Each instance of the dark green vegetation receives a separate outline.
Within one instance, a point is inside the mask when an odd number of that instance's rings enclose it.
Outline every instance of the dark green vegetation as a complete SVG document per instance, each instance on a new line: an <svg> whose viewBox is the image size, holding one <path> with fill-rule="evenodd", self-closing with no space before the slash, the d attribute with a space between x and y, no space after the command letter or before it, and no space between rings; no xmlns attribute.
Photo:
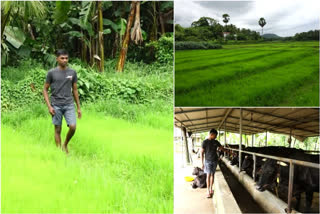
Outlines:
<svg viewBox="0 0 320 214"><path fill-rule="evenodd" d="M62 48L67 49L72 57L78 58L92 66L98 67L101 72L100 58L109 59L118 58L120 54L120 50L123 43L127 24L127 20L130 10L131 2L125 1L105 1L101 3L102 18L100 15L99 1L74 1L70 2L52 1L38 1L32 2L10 1L2 1L1 8L1 33L2 65L9 65L18 64L19 60L32 58L42 62L47 69L55 65L55 51ZM139 2L140 8L140 13L136 13L137 19L135 20L141 27L136 31L141 32L143 41L136 44L131 41L128 45L127 59L131 61L143 61L147 63L159 62L163 61L164 54L168 54L168 50L158 50L164 45L159 45L159 39L162 37L172 37L173 27L172 21L173 17L173 1L153 2ZM99 40L99 31L103 36ZM102 25L102 29L100 29L100 21ZM104 53L102 58L101 49ZM168 43L170 46L170 38Z"/></svg>
<svg viewBox="0 0 320 214"><path fill-rule="evenodd" d="M311 41L309 40L318 41L319 39L319 30L311 30L307 32L296 33L294 36L286 37L281 37L271 33L265 34L254 31L250 30L251 29L239 28L232 24L227 24L230 18L229 14L224 14L223 21L225 25L220 24L217 20L209 17L202 17L198 20L193 22L190 27L183 27L177 23L175 26L175 41L181 42L181 41L204 42L204 41L222 44L239 43L245 42L246 43L260 42L277 40L290 41ZM257 26L258 24L263 28L267 24L264 18L259 19L259 23L257 19ZM228 32L230 33L224 41L223 32Z"/></svg>
<svg viewBox="0 0 320 214"><path fill-rule="evenodd" d="M223 47L219 44L215 44L208 42L199 42L186 41L182 42L176 42L175 45L175 50L184 50L201 49L220 49Z"/></svg>
<svg viewBox="0 0 320 214"><path fill-rule="evenodd" d="M1 213L173 213L173 159L172 147L173 64L173 27L172 23L173 9L173 2L136 2L134 10L134 25L128 26L128 16L132 11L131 2L102 1L92 2L63 2L31 1L27 2L7 1L1 4L2 67L1 74ZM55 49L66 48L70 54L69 66L77 72L82 115L81 120L77 120L77 131L68 146L70 152L68 156L55 146L53 125L42 95L43 86L48 69L56 66ZM124 46L128 47L122 59L122 73L115 71ZM137 41L124 32L133 32L143 37ZM61 129L63 141L68 130L64 121Z"/></svg>
<svg viewBox="0 0 320 214"><path fill-rule="evenodd" d="M224 49L216 50L201 50L179 51L175 52L175 105L178 106L319 106L319 46L318 42L274 42L272 43L232 45L225 45Z"/></svg>
<svg viewBox="0 0 320 214"><path fill-rule="evenodd" d="M226 42L230 40L245 41L253 41L262 40L259 33L255 31L249 29L241 28L241 29L236 26L232 24L228 24L225 22L225 25L221 25L218 21L209 17L202 17L198 20L193 22L191 26L185 28L178 24L175 25L175 41L195 41L200 42L205 41L209 41L217 43L225 43L223 35L223 32L231 32L226 38ZM224 21L227 21L229 19L224 19ZM235 39L235 33L237 36ZM223 15L228 15L227 13Z"/></svg>

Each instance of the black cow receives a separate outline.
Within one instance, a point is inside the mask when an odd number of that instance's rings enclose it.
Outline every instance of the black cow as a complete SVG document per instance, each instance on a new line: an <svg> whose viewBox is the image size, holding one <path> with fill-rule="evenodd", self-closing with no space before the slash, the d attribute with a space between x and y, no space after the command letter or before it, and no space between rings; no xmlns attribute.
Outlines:
<svg viewBox="0 0 320 214"><path fill-rule="evenodd" d="M298 152L303 153L303 150L299 149L291 148L276 146L271 146L267 147L248 147L243 150L246 151L263 154L277 156L282 157L286 157L291 154L293 154ZM243 153L244 159L241 166L241 171L246 171L247 174L252 177L253 167L253 156L250 154ZM258 156L256 156L256 177L258 177L259 176L261 167L264 163L265 158Z"/></svg>
<svg viewBox="0 0 320 214"><path fill-rule="evenodd" d="M207 187L206 182L207 174L205 173L204 172L201 168L197 167L195 167L192 174L197 176L194 180L192 184L192 188L205 188Z"/></svg>
<svg viewBox="0 0 320 214"><path fill-rule="evenodd" d="M294 174L293 197L297 198L297 203L295 209L299 210L301 195L302 191L306 193L306 212L309 212L312 204L313 194L315 192L319 192L319 169L306 167L298 165L295 165L294 170ZM279 195L287 195L288 189L287 189L289 178L289 165L272 159L268 159L262 167L261 174L258 182L257 183L257 190L264 191L268 186L277 185L279 186ZM310 162L319 163L319 155L312 155L306 154L299 152L295 152L297 153L289 154L288 158L301 160ZM277 183L277 178L279 175L279 183Z"/></svg>
<svg viewBox="0 0 320 214"><path fill-rule="evenodd" d="M239 163L238 152L239 151L227 150L226 154L227 154L228 159L231 159L230 164L233 165L237 165ZM228 145L223 148L227 149L230 148L235 149L239 149L239 145ZM245 149L246 148L243 144L242 147L242 149Z"/></svg>

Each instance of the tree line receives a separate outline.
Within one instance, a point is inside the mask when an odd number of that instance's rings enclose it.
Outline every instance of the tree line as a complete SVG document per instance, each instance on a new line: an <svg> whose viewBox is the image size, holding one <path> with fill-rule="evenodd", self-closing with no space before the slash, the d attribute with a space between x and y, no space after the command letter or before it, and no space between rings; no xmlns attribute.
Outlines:
<svg viewBox="0 0 320 214"><path fill-rule="evenodd" d="M218 21L210 17L201 17L199 20L192 22L191 27L187 27L185 28L178 24L175 25L175 41L213 41L222 42L224 39L224 32L230 33L226 37L227 40L258 40L262 38L259 33L250 29L242 28L241 29L236 26L232 24L227 24L231 17L227 14L222 14L224 24L226 25L221 25Z"/></svg>
<svg viewBox="0 0 320 214"><path fill-rule="evenodd" d="M175 24L175 41L192 41L196 42L205 41L213 41L218 43L222 43L225 40L255 41L266 41L275 40L294 41L298 41L319 40L319 30L311 30L307 32L296 33L294 36L286 37L280 37L264 38L263 28L267 23L265 18L261 17L256 23L261 26L261 35L259 32L244 28L239 28L232 24L227 25L231 17L227 14L222 14L224 25L221 24L216 20L210 17L202 17L192 23L190 27L183 27L179 24ZM224 39L224 34L227 36Z"/></svg>

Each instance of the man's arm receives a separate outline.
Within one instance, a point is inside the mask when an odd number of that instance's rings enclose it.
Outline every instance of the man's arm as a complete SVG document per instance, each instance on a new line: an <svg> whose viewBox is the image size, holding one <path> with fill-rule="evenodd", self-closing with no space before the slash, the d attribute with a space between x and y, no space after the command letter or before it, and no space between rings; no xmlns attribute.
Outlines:
<svg viewBox="0 0 320 214"><path fill-rule="evenodd" d="M80 107L79 95L78 94L77 84L75 81L73 84L73 94L77 107L78 118L80 119L82 115Z"/></svg>
<svg viewBox="0 0 320 214"><path fill-rule="evenodd" d="M50 114L53 116L55 113L55 111L51 105L49 99L48 90L50 86L50 84L49 83L45 83L44 86L43 92L44 98Z"/></svg>
<svg viewBox="0 0 320 214"><path fill-rule="evenodd" d="M202 147L200 151L201 159L201 164L202 164L201 168L204 169L204 155L205 151Z"/></svg>

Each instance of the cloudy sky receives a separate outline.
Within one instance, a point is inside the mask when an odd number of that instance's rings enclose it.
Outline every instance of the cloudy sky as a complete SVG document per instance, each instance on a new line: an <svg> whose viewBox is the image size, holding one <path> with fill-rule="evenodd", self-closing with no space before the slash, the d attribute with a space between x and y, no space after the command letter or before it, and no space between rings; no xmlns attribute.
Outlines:
<svg viewBox="0 0 320 214"><path fill-rule="evenodd" d="M175 0L174 4L175 14L175 23L185 27L189 27L193 21L197 20L203 16L211 17L219 21L220 24L224 24L222 20L222 14L226 13L230 15L230 20L227 24L233 24L241 28L247 28L261 32L261 28L258 24L259 17L264 17L267 23L264 27L264 33L274 33L280 36L292 36L296 33L317 29L319 29L320 19L320 0L267 0L245 1L201 1L179 0Z"/></svg>

